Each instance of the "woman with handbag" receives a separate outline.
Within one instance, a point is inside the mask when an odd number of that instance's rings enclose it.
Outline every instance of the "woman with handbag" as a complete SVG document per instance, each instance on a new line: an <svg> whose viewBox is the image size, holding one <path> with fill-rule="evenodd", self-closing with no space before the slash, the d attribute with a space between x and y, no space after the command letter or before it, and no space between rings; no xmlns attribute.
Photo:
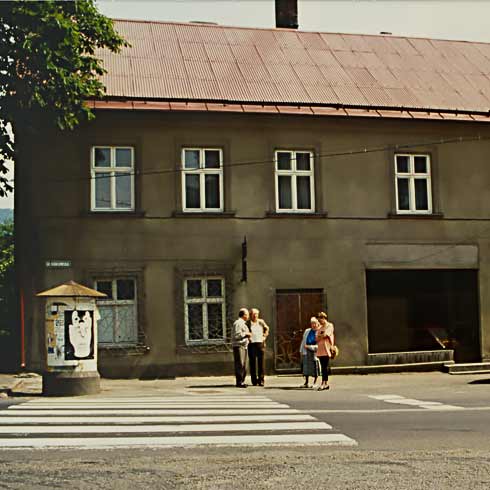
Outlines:
<svg viewBox="0 0 490 490"><path fill-rule="evenodd" d="M309 388L309 376L313 377L313 383L316 383L319 374L318 361L316 355L317 346L316 343L316 331L320 325L316 317L312 317L310 320L310 327L305 330L300 348L300 352L302 356L302 372L305 378L305 383L300 387L305 388Z"/></svg>
<svg viewBox="0 0 490 490"><path fill-rule="evenodd" d="M316 333L317 350L316 354L320 362L322 374L322 382L317 391L321 391L330 389L328 382L330 367L330 359L334 356L337 351L334 340L334 325L327 321L327 314L324 312L320 312L317 316L320 323L320 326Z"/></svg>

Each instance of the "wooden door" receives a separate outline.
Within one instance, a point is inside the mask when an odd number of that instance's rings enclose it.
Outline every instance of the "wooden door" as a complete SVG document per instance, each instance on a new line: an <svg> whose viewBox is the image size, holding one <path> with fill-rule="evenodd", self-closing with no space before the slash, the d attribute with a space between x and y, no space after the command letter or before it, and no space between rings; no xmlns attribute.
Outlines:
<svg viewBox="0 0 490 490"><path fill-rule="evenodd" d="M296 372L300 371L300 358L299 349L304 331L310 324L310 320L311 316L315 316L318 312L326 309L326 302L323 290L278 290L276 293L276 325L275 348L275 370L282 371Z"/></svg>

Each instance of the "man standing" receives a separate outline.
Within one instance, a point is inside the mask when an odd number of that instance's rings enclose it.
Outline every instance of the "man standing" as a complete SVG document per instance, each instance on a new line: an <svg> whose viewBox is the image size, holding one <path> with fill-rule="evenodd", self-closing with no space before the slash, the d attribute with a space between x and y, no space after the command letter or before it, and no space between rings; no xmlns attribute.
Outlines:
<svg viewBox="0 0 490 490"><path fill-rule="evenodd" d="M253 307L250 312L250 321L247 323L251 334L250 342L248 347L251 381L254 386L264 386L264 363L265 341L269 333L269 328L265 321L259 318L259 310Z"/></svg>
<svg viewBox="0 0 490 490"><path fill-rule="evenodd" d="M246 374L247 350L251 334L246 323L249 317L249 310L243 307L239 312L239 318L234 322L233 327L232 342L233 346L234 362L236 381L236 386L240 388L246 388L245 380Z"/></svg>

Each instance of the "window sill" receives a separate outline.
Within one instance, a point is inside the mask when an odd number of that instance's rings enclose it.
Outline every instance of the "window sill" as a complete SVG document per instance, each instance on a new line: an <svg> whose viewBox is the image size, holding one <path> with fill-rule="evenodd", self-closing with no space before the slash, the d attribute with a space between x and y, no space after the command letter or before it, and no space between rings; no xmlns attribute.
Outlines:
<svg viewBox="0 0 490 490"><path fill-rule="evenodd" d="M177 218L234 218L236 214L236 211L222 212L191 212L175 211L172 213L172 217Z"/></svg>
<svg viewBox="0 0 490 490"><path fill-rule="evenodd" d="M105 210L103 211L86 211L80 214L84 217L94 217L98 216L106 218L110 216L114 218L118 217L123 218L140 218L145 217L147 211L113 211Z"/></svg>
<svg viewBox="0 0 490 490"><path fill-rule="evenodd" d="M443 219L445 214L438 212L427 214L400 214L393 212L391 212L386 216L390 219L417 219L426 220Z"/></svg>
<svg viewBox="0 0 490 490"><path fill-rule="evenodd" d="M143 355L147 354L151 350L149 346L139 344L137 345L119 345L115 344L111 345L110 344L102 345L98 344L98 350L99 354L110 356L128 356Z"/></svg>
<svg viewBox="0 0 490 490"><path fill-rule="evenodd" d="M230 343L218 342L220 343L199 343L186 345L182 345L178 346L176 350L177 354L206 354L225 353L232 352L232 348Z"/></svg>
<svg viewBox="0 0 490 490"><path fill-rule="evenodd" d="M274 212L268 211L265 215L266 218L280 218L278 219L284 218L288 219L301 218L301 219L308 218L320 219L329 217L327 212L316 212L312 213L304 212L306 213L292 212Z"/></svg>

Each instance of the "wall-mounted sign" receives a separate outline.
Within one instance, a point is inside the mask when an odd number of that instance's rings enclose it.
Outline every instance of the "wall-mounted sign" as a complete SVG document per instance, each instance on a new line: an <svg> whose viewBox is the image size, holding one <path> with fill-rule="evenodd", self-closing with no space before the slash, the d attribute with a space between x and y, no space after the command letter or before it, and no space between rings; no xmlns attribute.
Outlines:
<svg viewBox="0 0 490 490"><path fill-rule="evenodd" d="M69 260L47 260L45 264L47 268L69 268L72 266L72 262Z"/></svg>

